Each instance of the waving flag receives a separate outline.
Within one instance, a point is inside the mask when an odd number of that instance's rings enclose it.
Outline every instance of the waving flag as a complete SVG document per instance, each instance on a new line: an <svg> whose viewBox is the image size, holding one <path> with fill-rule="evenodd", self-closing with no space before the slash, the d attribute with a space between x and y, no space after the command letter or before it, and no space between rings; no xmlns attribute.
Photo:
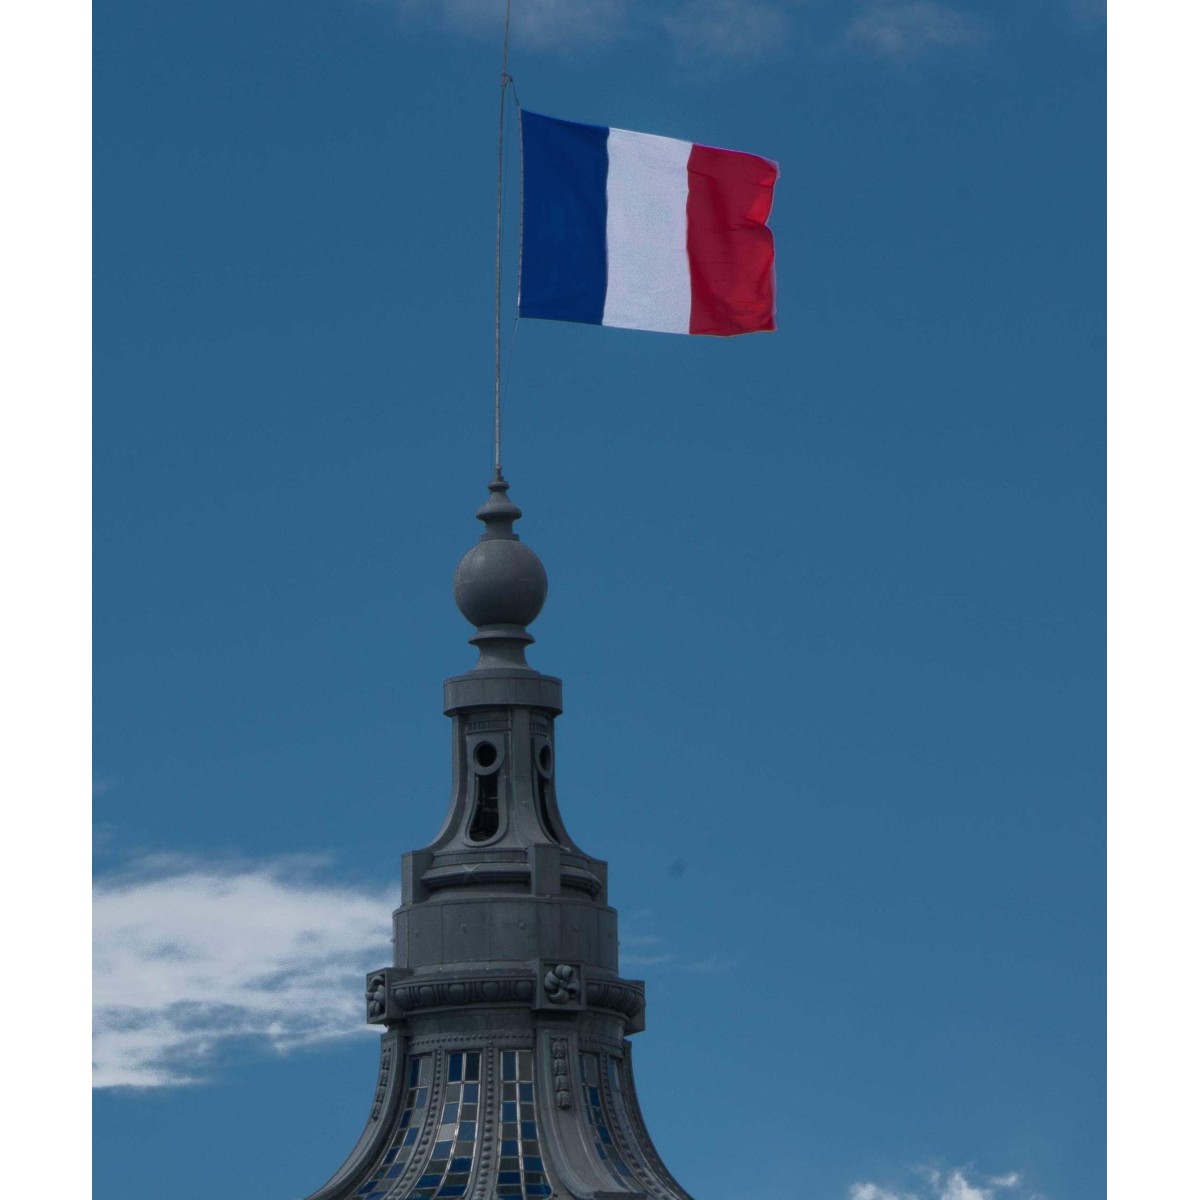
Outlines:
<svg viewBox="0 0 1200 1200"><path fill-rule="evenodd" d="M523 180L523 251L518 315L655 331L725 336L775 329L774 242L767 225L779 166L759 156L709 147L666 137L569 122L526 111L522 113Z"/></svg>

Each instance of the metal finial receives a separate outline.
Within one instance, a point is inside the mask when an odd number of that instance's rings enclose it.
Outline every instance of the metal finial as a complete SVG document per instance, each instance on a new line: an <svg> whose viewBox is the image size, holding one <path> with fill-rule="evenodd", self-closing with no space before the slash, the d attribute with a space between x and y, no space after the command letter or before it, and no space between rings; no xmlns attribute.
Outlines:
<svg viewBox="0 0 1200 1200"><path fill-rule="evenodd" d="M491 494L486 502L477 510L476 517L485 524L485 531L481 536L482 540L502 539L509 540L519 540L519 535L514 532L512 524L522 516L522 510L506 497L509 485L500 473L488 484L488 489Z"/></svg>
<svg viewBox="0 0 1200 1200"><path fill-rule="evenodd" d="M462 614L478 628L477 638L525 644L533 639L523 630L540 612L547 594L547 580L545 570L536 553L520 540L512 525L523 513L507 496L509 484L501 477L488 483L489 497L475 515L486 525L480 541L463 556L456 570L454 581L455 600Z"/></svg>

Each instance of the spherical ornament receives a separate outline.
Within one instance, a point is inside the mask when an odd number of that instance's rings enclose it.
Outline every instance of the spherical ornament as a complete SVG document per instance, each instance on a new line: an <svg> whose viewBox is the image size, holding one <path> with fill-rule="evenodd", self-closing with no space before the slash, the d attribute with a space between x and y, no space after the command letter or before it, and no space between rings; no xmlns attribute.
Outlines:
<svg viewBox="0 0 1200 1200"><path fill-rule="evenodd" d="M547 595L547 576L541 561L529 547L514 538L483 539L466 553L458 565L454 578L454 596L457 605L466 619L478 627L490 625L529 625L541 611Z"/></svg>

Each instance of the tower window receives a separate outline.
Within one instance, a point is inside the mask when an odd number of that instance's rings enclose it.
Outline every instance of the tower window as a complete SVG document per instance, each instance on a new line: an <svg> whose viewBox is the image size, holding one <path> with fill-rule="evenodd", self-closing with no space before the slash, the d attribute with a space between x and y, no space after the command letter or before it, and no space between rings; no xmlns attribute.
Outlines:
<svg viewBox="0 0 1200 1200"><path fill-rule="evenodd" d="M468 835L473 842L487 841L497 833L499 826L499 772L484 775L475 774L476 795L473 815ZM484 742L481 746L490 746L494 760L495 749Z"/></svg>
<svg viewBox="0 0 1200 1200"><path fill-rule="evenodd" d="M550 742L543 737L534 736L534 760L536 768L534 775L535 793L539 817L543 830L552 840L557 842L559 838L550 816L549 791L553 768L553 752Z"/></svg>

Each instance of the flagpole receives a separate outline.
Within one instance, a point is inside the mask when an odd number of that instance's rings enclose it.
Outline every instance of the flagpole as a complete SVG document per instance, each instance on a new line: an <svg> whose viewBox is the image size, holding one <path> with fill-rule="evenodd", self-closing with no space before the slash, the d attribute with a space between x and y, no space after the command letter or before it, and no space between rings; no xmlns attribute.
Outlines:
<svg viewBox="0 0 1200 1200"><path fill-rule="evenodd" d="M511 0L505 0L505 17L499 97L496 236L494 351L495 355L494 433L494 470L496 479L502 478L501 451L501 315L502 293L502 252L505 114L506 110L506 90L511 81L507 68L511 6Z"/></svg>

